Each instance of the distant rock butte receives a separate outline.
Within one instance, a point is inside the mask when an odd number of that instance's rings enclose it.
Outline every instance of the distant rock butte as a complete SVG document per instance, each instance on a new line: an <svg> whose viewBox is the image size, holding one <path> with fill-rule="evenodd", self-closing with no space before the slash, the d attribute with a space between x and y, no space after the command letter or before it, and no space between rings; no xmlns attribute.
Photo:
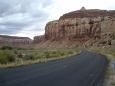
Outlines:
<svg viewBox="0 0 115 86"><path fill-rule="evenodd" d="M41 36L36 36L34 40L34 44L35 43L37 47L71 47L76 47L81 45L88 46L98 46L107 45L111 45L115 42L113 42L115 39L115 10L108 10L90 9L86 10L84 7L80 9L82 10L78 10L73 12L67 13L60 17L59 20L52 21L47 23L45 29L45 35Z"/></svg>
<svg viewBox="0 0 115 86"><path fill-rule="evenodd" d="M20 47L24 48L29 47L29 46L32 42L32 40L31 39L27 37L23 37L11 36L4 35L0 35L0 46L9 46L18 47L22 48Z"/></svg>

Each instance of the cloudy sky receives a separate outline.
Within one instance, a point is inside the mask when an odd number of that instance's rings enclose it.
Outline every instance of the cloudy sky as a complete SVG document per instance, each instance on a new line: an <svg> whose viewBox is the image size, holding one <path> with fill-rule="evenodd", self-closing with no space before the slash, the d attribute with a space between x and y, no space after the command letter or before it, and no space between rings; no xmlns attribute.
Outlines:
<svg viewBox="0 0 115 86"><path fill-rule="evenodd" d="M33 36L45 34L44 33L45 24L49 21L58 19L59 17L65 13L72 11L78 10L79 9L83 6L84 6L88 9L103 9L114 10L115 8L115 0L0 0L0 34L5 35L25 36L32 38Z"/></svg>

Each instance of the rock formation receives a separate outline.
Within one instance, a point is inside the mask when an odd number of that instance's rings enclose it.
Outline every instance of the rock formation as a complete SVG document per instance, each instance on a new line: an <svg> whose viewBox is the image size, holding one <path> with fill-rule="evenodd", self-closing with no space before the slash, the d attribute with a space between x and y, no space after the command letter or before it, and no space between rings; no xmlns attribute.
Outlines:
<svg viewBox="0 0 115 86"><path fill-rule="evenodd" d="M48 47L48 46L52 47L54 46L53 43L55 44L60 41L63 45L64 42L64 47L66 42L67 46L68 47L72 47L70 46L75 45L73 47L81 45L91 46L95 45L96 46L107 45L111 45L115 42L112 41L115 40L115 10L104 10L94 9L90 9L86 10L84 7L80 10L78 10L73 12L67 13L60 17L59 20L52 21L47 23L45 29L45 34L43 38L45 40L39 39L42 37L38 37L38 41L38 42L35 43L39 46L42 46L41 44L46 43L43 46ZM58 47L60 44L60 42L58 46L58 43L56 46ZM71 45L71 43L75 43L73 44ZM35 40L37 40L36 37ZM48 43L46 42L49 41ZM68 43L70 44L67 44Z"/></svg>
<svg viewBox="0 0 115 86"><path fill-rule="evenodd" d="M43 35L39 36L35 36L33 42L34 43L38 43L45 40L45 36Z"/></svg>
<svg viewBox="0 0 115 86"><path fill-rule="evenodd" d="M20 47L24 47L22 48L27 47L32 43L32 40L30 38L26 37L22 37L10 36L4 35L0 35L0 46L7 46Z"/></svg>

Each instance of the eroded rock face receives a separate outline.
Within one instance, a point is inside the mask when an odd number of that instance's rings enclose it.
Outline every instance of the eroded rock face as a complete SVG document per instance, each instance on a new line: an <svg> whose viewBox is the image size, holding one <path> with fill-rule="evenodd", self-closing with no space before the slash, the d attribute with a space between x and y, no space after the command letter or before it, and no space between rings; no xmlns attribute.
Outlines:
<svg viewBox="0 0 115 86"><path fill-rule="evenodd" d="M39 36L35 36L33 41L34 45L36 43L38 43L45 40L45 36L43 35Z"/></svg>
<svg viewBox="0 0 115 86"><path fill-rule="evenodd" d="M98 44L102 42L107 41L107 44L110 44L111 46L111 41L114 40L115 36L114 38L115 30L115 11L113 10L109 11L105 10L100 10L96 9L92 10L93 9L89 10L87 10L83 9L85 10L80 10L72 12L65 14L62 16L61 16L59 20L48 22L45 28L45 38L44 38L47 42L47 40L54 41L68 41L68 40L72 42L73 41L78 41L83 44L88 44L84 42L86 42L90 40L91 39L95 40L95 43L99 43ZM110 43L108 43L109 40Z"/></svg>
<svg viewBox="0 0 115 86"><path fill-rule="evenodd" d="M29 46L32 42L32 40L30 38L26 37L20 37L12 36L0 35L0 46L7 46L20 47L24 47Z"/></svg>

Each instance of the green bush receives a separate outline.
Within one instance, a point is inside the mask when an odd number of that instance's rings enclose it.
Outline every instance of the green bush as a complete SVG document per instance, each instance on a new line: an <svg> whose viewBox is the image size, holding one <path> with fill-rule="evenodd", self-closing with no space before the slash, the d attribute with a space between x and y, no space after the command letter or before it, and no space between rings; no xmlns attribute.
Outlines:
<svg viewBox="0 0 115 86"><path fill-rule="evenodd" d="M69 51L68 54L73 54L73 52L71 51Z"/></svg>
<svg viewBox="0 0 115 86"><path fill-rule="evenodd" d="M48 57L46 56L49 56L44 53L40 53L35 56L37 60L38 59L42 59Z"/></svg>
<svg viewBox="0 0 115 86"><path fill-rule="evenodd" d="M61 54L57 51L58 52L54 51L52 52L51 53L51 57L59 57L60 55Z"/></svg>
<svg viewBox="0 0 115 86"><path fill-rule="evenodd" d="M46 58L58 57L70 54L74 53L73 52L61 51L48 51L50 52L46 52L43 54L47 57Z"/></svg>
<svg viewBox="0 0 115 86"><path fill-rule="evenodd" d="M44 57L48 58L52 57L50 55L50 52L45 52L44 55Z"/></svg>
<svg viewBox="0 0 115 86"><path fill-rule="evenodd" d="M3 46L2 45L1 50L11 50L14 49L10 46Z"/></svg>
<svg viewBox="0 0 115 86"><path fill-rule="evenodd" d="M14 54L11 53L6 51L0 51L0 64L5 64L15 61L15 57Z"/></svg>

